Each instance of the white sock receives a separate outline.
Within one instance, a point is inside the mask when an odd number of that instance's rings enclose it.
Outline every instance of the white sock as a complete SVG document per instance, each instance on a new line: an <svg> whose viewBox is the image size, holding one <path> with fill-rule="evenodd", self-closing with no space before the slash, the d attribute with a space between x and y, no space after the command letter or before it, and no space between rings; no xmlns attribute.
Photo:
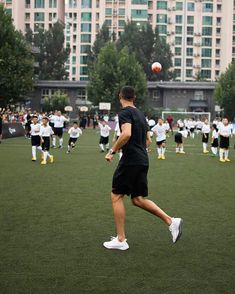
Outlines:
<svg viewBox="0 0 235 294"><path fill-rule="evenodd" d="M59 146L62 146L63 144L63 138L60 138L59 141Z"/></svg>
<svg viewBox="0 0 235 294"><path fill-rule="evenodd" d="M52 141L52 145L55 146L56 146L56 137L53 137Z"/></svg>
<svg viewBox="0 0 235 294"><path fill-rule="evenodd" d="M179 152L180 148L176 147L176 152Z"/></svg>
<svg viewBox="0 0 235 294"><path fill-rule="evenodd" d="M103 144L99 144L100 147L102 151L104 151L104 147Z"/></svg>
<svg viewBox="0 0 235 294"><path fill-rule="evenodd" d="M46 151L43 152L44 157L44 161L46 161L47 160L47 156L48 152Z"/></svg>
<svg viewBox="0 0 235 294"><path fill-rule="evenodd" d="M219 150L220 160L224 159L223 158L223 156L224 150L222 149Z"/></svg>
<svg viewBox="0 0 235 294"><path fill-rule="evenodd" d="M161 148L157 148L158 155L160 156L161 154Z"/></svg>
<svg viewBox="0 0 235 294"><path fill-rule="evenodd" d="M121 150L119 153L119 161L121 159L123 154Z"/></svg>
<svg viewBox="0 0 235 294"><path fill-rule="evenodd" d="M214 147L214 151L215 153L213 154L217 155L217 151L218 151L217 147Z"/></svg>
<svg viewBox="0 0 235 294"><path fill-rule="evenodd" d="M184 151L182 146L180 149L180 152L183 152Z"/></svg>
<svg viewBox="0 0 235 294"><path fill-rule="evenodd" d="M164 147L162 147L162 155L164 156L166 148Z"/></svg>
<svg viewBox="0 0 235 294"><path fill-rule="evenodd" d="M36 146L32 146L32 157L35 158L36 158Z"/></svg>
<svg viewBox="0 0 235 294"><path fill-rule="evenodd" d="M37 146L37 149L40 151L42 151L42 147L41 146Z"/></svg>
<svg viewBox="0 0 235 294"><path fill-rule="evenodd" d="M68 152L70 152L70 148L71 149L69 144L68 147Z"/></svg>
<svg viewBox="0 0 235 294"><path fill-rule="evenodd" d="M47 157L50 158L50 156L51 156L49 152L47 152Z"/></svg>
<svg viewBox="0 0 235 294"><path fill-rule="evenodd" d="M195 136L194 132L193 134L192 132L192 138L196 137Z"/></svg>
<svg viewBox="0 0 235 294"><path fill-rule="evenodd" d="M106 148L108 151L109 147L109 144L110 143L106 144Z"/></svg>
<svg viewBox="0 0 235 294"><path fill-rule="evenodd" d="M207 151L207 143L203 143L203 151Z"/></svg>
<svg viewBox="0 0 235 294"><path fill-rule="evenodd" d="M228 159L229 150L225 150L224 152L225 154L225 159Z"/></svg>

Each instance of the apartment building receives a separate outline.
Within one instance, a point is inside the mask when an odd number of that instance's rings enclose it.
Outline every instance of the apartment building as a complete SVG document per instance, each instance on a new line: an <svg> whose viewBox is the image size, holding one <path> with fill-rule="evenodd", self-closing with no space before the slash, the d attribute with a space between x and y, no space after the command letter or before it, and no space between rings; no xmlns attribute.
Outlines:
<svg viewBox="0 0 235 294"><path fill-rule="evenodd" d="M181 81L193 81L199 79L214 81L219 77L220 73L225 71L228 65L235 57L235 0L113 0L4 0L7 10L11 13L17 28L23 31L29 27L35 32L40 28L48 29L56 20L62 20L65 24L66 45L72 49L67 65L70 80L87 80L87 52L94 41L97 33L104 22L109 26L111 32L119 36L122 32L126 21L131 20L137 23L140 28L149 22L153 27L158 26L160 34L170 44L173 55L173 65L176 72L176 80Z"/></svg>

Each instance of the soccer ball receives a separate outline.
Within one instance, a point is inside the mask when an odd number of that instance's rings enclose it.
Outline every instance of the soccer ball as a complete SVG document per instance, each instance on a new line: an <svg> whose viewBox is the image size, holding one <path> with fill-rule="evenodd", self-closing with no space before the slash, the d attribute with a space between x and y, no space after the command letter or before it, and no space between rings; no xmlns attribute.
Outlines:
<svg viewBox="0 0 235 294"><path fill-rule="evenodd" d="M162 65L158 62L154 62L151 67L153 72L160 72L162 69Z"/></svg>

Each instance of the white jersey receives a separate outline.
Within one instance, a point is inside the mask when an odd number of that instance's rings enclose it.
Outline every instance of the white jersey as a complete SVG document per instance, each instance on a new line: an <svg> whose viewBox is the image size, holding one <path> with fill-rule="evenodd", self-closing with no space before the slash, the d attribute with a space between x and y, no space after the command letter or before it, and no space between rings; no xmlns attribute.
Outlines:
<svg viewBox="0 0 235 294"><path fill-rule="evenodd" d="M194 129L196 126L196 122L192 120L193 121L189 120L188 123L188 128L190 129Z"/></svg>
<svg viewBox="0 0 235 294"><path fill-rule="evenodd" d="M100 123L99 122L100 134L102 137L108 137L111 129L108 125L104 125L104 126Z"/></svg>
<svg viewBox="0 0 235 294"><path fill-rule="evenodd" d="M78 128L71 127L68 132L68 133L70 136L70 138L78 138L81 134L82 136L82 130L81 129L77 127Z"/></svg>
<svg viewBox="0 0 235 294"><path fill-rule="evenodd" d="M120 122L117 122L115 128L116 136L119 137L121 132L120 130L119 123Z"/></svg>
<svg viewBox="0 0 235 294"><path fill-rule="evenodd" d="M224 137L229 137L231 134L231 127L230 125L226 125L225 127L225 125L221 125L219 129L219 135L223 136Z"/></svg>
<svg viewBox="0 0 235 294"><path fill-rule="evenodd" d="M55 115L54 118L54 127L57 128L63 128L64 126L64 122L67 121L68 121L65 117L61 115L62 116Z"/></svg>
<svg viewBox="0 0 235 294"><path fill-rule="evenodd" d="M40 133L40 129L41 125L38 123L34 124L32 124L30 125L31 129L31 136L38 136Z"/></svg>
<svg viewBox="0 0 235 294"><path fill-rule="evenodd" d="M53 114L52 113L49 117L50 122L53 123L54 123L55 119L55 115Z"/></svg>
<svg viewBox="0 0 235 294"><path fill-rule="evenodd" d="M203 122L199 120L199 121L196 122L196 126L198 129L202 129L203 125Z"/></svg>
<svg viewBox="0 0 235 294"><path fill-rule="evenodd" d="M207 134L210 133L210 126L211 125L207 124L204 123L202 127L202 133L206 134L207 132Z"/></svg>
<svg viewBox="0 0 235 294"><path fill-rule="evenodd" d="M177 124L180 129L183 128L184 128L184 124L182 120L178 120L177 123Z"/></svg>
<svg viewBox="0 0 235 294"><path fill-rule="evenodd" d="M49 137L54 134L54 133L52 129L49 125L45 126L43 124L40 128L40 133L39 133L41 137Z"/></svg>
<svg viewBox="0 0 235 294"><path fill-rule="evenodd" d="M168 122L165 122L164 124L166 128L166 131L169 131L170 127Z"/></svg>
<svg viewBox="0 0 235 294"><path fill-rule="evenodd" d="M219 133L218 135L218 131L214 130L213 129L212 136L213 139L218 139Z"/></svg>
<svg viewBox="0 0 235 294"><path fill-rule="evenodd" d="M159 124L155 125L152 129L152 131L156 136L156 141L159 142L165 140L166 140L166 136L167 126L164 124L160 125Z"/></svg>

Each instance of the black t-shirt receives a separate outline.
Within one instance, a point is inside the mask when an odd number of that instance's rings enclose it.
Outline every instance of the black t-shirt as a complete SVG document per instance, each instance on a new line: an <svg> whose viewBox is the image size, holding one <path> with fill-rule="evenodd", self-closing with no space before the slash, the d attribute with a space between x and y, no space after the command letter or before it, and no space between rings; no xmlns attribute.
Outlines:
<svg viewBox="0 0 235 294"><path fill-rule="evenodd" d="M131 130L132 134L129 140L122 148L123 155L120 161L120 164L127 165L139 165L148 166L149 162L147 153L146 148L146 141L148 129L148 126L144 115L138 108L130 107L123 108L118 115L119 120L120 131L122 124L126 123L130 123L132 126Z"/></svg>

